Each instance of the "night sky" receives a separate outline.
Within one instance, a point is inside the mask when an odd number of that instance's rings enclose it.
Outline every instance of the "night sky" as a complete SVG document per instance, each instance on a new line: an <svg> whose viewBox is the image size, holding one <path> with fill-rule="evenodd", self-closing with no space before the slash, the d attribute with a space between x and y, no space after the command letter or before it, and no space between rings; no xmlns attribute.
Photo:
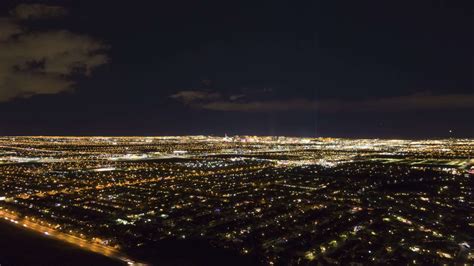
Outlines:
<svg viewBox="0 0 474 266"><path fill-rule="evenodd" d="M104 1L2 1L0 5L0 135L224 135L253 134L260 135L407 138L474 137L474 96L473 67L474 29L472 1L221 1Z"/></svg>

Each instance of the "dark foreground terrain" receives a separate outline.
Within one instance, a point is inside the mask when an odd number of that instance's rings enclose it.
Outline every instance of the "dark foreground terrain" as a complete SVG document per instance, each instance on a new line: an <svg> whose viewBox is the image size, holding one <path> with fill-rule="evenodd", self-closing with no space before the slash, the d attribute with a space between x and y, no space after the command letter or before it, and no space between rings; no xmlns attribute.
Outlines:
<svg viewBox="0 0 474 266"><path fill-rule="evenodd" d="M79 249L67 243L44 236L36 232L31 232L22 228L0 220L0 265L102 265L109 266L125 265L124 263L104 256ZM241 256L237 253L213 247L204 241L199 241L187 240L185 241L163 241L157 244L151 245L134 250L130 250L130 253L141 259L150 265L165 265L169 266L174 265L221 265L225 264L229 266L234 265L254 265L258 264L254 257L245 256Z"/></svg>
<svg viewBox="0 0 474 266"><path fill-rule="evenodd" d="M34 232L31 232L22 228L0 221L0 265L4 266L11 265L108 265L123 265L123 263L97 254L84 251L68 244L57 240L52 239Z"/></svg>
<svg viewBox="0 0 474 266"><path fill-rule="evenodd" d="M136 249L128 250L126 253L151 265L182 266L219 266L223 265L230 266L239 266L244 265L249 266L258 265L262 265L256 256L247 255L243 255L231 250L215 247L206 241L197 239L191 240L165 240L148 244Z"/></svg>

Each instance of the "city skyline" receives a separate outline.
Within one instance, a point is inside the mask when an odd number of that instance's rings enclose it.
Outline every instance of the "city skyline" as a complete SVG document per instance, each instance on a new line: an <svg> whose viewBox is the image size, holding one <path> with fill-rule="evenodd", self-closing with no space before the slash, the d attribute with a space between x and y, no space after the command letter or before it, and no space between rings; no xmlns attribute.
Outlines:
<svg viewBox="0 0 474 266"><path fill-rule="evenodd" d="M474 141L466 139L428 140L394 140L236 136L232 137L189 136L185 137L0 137L0 218L13 225L81 249L108 257L118 264L187 265L311 265L335 263L435 265L474 262L472 201L474 169ZM44 253L44 259L51 259L56 249ZM3 255L0 251L0 262L4 262ZM57 264L66 264L67 259Z"/></svg>
<svg viewBox="0 0 474 266"><path fill-rule="evenodd" d="M154 1L0 0L0 265L187 265L191 266L234 265L474 265L474 26L473 21L474 1L423 0L411 1L319 1L268 0L255 1L190 0Z"/></svg>

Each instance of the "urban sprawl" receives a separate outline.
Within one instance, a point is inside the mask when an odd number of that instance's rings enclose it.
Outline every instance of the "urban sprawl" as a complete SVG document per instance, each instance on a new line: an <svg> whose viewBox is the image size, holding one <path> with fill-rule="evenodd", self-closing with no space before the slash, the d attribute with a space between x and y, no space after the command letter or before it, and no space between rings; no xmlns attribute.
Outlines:
<svg viewBox="0 0 474 266"><path fill-rule="evenodd" d="M7 221L83 248L133 264L141 262L128 256L129 252L164 240L182 241L200 239L216 247L255 257L263 265L300 265L435 264L474 263L474 139L420 140L345 139L237 136L232 137L185 136L181 137L0 137L0 217Z"/></svg>

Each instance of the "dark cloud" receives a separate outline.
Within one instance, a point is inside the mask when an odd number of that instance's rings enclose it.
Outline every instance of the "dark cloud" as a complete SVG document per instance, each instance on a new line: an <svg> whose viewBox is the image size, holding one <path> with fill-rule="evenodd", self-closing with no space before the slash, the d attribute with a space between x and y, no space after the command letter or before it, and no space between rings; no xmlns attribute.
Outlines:
<svg viewBox="0 0 474 266"><path fill-rule="evenodd" d="M67 14L67 9L60 6L54 6L39 4L20 4L14 9L10 13L13 17L20 19L36 19L47 18L58 17L63 16Z"/></svg>
<svg viewBox="0 0 474 266"><path fill-rule="evenodd" d="M243 98L247 96L244 94L234 94L236 95L232 95L228 98L232 101L235 101Z"/></svg>
<svg viewBox="0 0 474 266"><path fill-rule="evenodd" d="M235 101L235 96L228 99L221 98L214 100L202 101L203 98L198 102L188 98L185 103L196 108L218 111L255 112L303 111L339 112L371 112L376 111L387 112L391 112L415 110L440 110L451 109L474 108L474 94L451 94L443 95L416 94L412 95L393 97L377 98L365 100L344 100L328 99L316 101L301 98L282 100L263 100ZM184 99L177 98L179 101Z"/></svg>
<svg viewBox="0 0 474 266"><path fill-rule="evenodd" d="M1 18L0 23L0 102L20 97L28 97L38 94L53 94L73 89L74 81L71 76L77 74L90 75L93 69L107 62L107 57L103 52L106 47L101 43L88 36L76 34L65 30L59 31L32 32L22 27L12 18ZM52 14L51 10L43 6L31 9L17 8L13 13L21 17L27 14L37 17L41 15ZM35 9L37 13L30 11ZM28 14L25 10L30 10Z"/></svg>
<svg viewBox="0 0 474 266"><path fill-rule="evenodd" d="M181 91L177 93L170 96L170 98L172 98L182 102L185 104L195 104L201 102L205 102L219 99L221 96L219 93L215 92L202 91L194 90L187 90L185 91Z"/></svg>
<svg viewBox="0 0 474 266"><path fill-rule="evenodd" d="M12 20L7 18L0 18L0 42L4 41L21 32L21 27Z"/></svg>

